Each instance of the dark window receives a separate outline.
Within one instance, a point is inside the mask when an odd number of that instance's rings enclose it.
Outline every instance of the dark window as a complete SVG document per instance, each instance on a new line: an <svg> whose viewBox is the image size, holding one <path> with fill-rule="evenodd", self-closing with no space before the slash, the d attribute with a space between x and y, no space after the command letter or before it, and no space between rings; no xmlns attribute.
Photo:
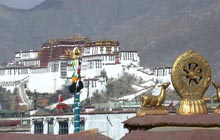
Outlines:
<svg viewBox="0 0 220 140"><path fill-rule="evenodd" d="M34 130L35 134L42 134L43 132L43 122L37 122L33 123L35 124L35 129Z"/></svg>
<svg viewBox="0 0 220 140"><path fill-rule="evenodd" d="M59 70L59 64L52 64L51 67L51 72L58 72Z"/></svg>
<svg viewBox="0 0 220 140"><path fill-rule="evenodd" d="M63 135L64 134L68 134L68 122L66 121L62 122L59 122L59 134Z"/></svg>
<svg viewBox="0 0 220 140"><path fill-rule="evenodd" d="M54 129L52 128L54 128L53 123L53 121L49 121L48 124L48 134L53 134L54 133Z"/></svg>
<svg viewBox="0 0 220 140"><path fill-rule="evenodd" d="M85 131L85 124L84 120L82 121L80 121L80 131Z"/></svg>

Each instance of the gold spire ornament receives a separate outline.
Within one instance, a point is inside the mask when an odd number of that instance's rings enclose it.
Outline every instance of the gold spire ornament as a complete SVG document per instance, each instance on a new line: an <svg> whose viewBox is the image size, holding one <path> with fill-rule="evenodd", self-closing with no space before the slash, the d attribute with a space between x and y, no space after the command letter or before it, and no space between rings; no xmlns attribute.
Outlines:
<svg viewBox="0 0 220 140"><path fill-rule="evenodd" d="M166 95L166 90L170 84L170 82L165 82L167 83L164 83L160 85L161 89L160 94L157 96L150 95L146 95L142 96L142 99L141 108L136 114L136 116L141 117L147 115L151 115L155 114L166 115L168 114L168 112L162 104L164 103Z"/></svg>
<svg viewBox="0 0 220 140"><path fill-rule="evenodd" d="M162 107L160 106L164 103L165 99L166 90L167 88L170 84L170 82L166 82L168 83L165 83L159 86L162 87L161 90L160 94L158 96L154 96L152 95L148 96L146 95L142 96L142 102L141 106L144 107L151 106Z"/></svg>
<svg viewBox="0 0 220 140"><path fill-rule="evenodd" d="M179 56L174 63L172 68L171 77L172 83L175 89L179 95L182 99L180 100L178 109L177 110L177 114L185 115L202 114L206 114L208 113L206 105L202 98L210 84L211 80L211 68L206 59L201 55L195 51L193 50L188 50Z"/></svg>

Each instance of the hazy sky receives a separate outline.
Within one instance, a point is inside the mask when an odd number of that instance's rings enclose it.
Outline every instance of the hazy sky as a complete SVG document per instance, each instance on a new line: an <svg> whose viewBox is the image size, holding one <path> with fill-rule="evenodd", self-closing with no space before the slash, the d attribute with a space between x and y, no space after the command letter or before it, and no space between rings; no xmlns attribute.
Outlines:
<svg viewBox="0 0 220 140"><path fill-rule="evenodd" d="M28 9L32 8L37 5L44 1L45 0L0 0L0 4L13 8L24 9Z"/></svg>

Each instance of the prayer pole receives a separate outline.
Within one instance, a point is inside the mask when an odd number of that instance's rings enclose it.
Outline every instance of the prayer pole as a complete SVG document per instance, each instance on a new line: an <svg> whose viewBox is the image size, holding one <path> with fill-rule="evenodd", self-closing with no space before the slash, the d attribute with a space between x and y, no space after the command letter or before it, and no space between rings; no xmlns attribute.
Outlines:
<svg viewBox="0 0 220 140"><path fill-rule="evenodd" d="M73 106L74 118L74 132L80 132L80 91L83 87L83 83L82 83L80 74L81 68L81 56L80 49L76 47L76 48L73 49L73 69L72 80L72 84L69 89L70 89L70 92L74 94L74 102Z"/></svg>

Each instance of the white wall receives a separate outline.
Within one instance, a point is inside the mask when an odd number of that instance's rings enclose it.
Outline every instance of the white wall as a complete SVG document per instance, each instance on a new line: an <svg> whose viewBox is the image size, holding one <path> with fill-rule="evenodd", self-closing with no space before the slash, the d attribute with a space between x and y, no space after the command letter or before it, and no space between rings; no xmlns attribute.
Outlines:
<svg viewBox="0 0 220 140"><path fill-rule="evenodd" d="M108 79L109 78L118 78L122 76L124 71L123 70L123 66L122 68L120 64L115 64L117 65L107 65L103 66L103 69L106 71Z"/></svg>
<svg viewBox="0 0 220 140"><path fill-rule="evenodd" d="M124 112L116 113L107 113L107 112L103 114L82 114L81 117L85 119L85 130L89 130L91 129L98 128L101 133L115 140L118 140L125 135L128 131L128 130L123 127L124 125L122 122L126 120L135 116L136 114L135 112L131 113ZM32 116L31 119L31 127L31 131L30 129L31 134L34 134L34 127L33 120L36 119L45 118L42 120L44 120L43 124L45 125L47 124L46 122L46 118L54 118L54 134L59 134L59 125L58 118L68 118L69 122L69 134L74 133L74 122L72 118L75 117L72 115L61 115L57 116ZM43 130L44 133L48 132L46 131L48 130ZM46 128L48 127L44 126L44 129L48 129Z"/></svg>
<svg viewBox="0 0 220 140"><path fill-rule="evenodd" d="M128 130L123 127L123 123L121 123L129 118L133 117L137 114L133 113L124 113L122 114L101 114L87 115L83 115L81 116L85 117L85 130L88 130L94 128L98 128L101 133L113 139L114 140L118 140L128 132Z"/></svg>
<svg viewBox="0 0 220 140"><path fill-rule="evenodd" d="M27 85L29 90L33 92L35 89L38 92L44 93L43 92L53 93L57 90L61 89L63 84L65 83L65 80L60 78L60 72L49 72L51 73L46 73L32 74L30 75L28 85Z"/></svg>

